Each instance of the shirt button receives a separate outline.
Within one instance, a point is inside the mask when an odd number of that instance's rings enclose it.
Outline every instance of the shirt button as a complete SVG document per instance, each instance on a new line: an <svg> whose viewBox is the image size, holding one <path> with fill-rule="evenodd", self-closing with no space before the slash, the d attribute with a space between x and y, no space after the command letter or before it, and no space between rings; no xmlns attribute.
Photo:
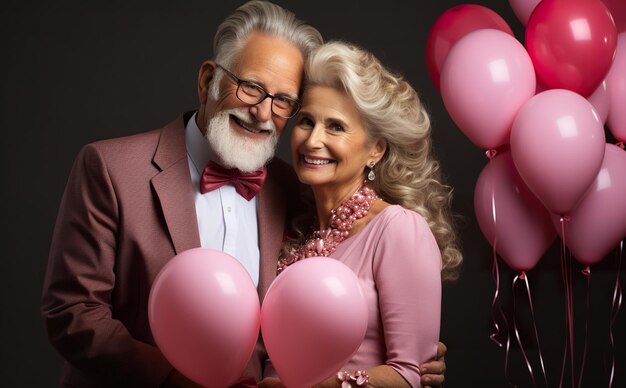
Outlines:
<svg viewBox="0 0 626 388"><path fill-rule="evenodd" d="M231 212L231 207L229 206L227 206L227 212Z"/></svg>

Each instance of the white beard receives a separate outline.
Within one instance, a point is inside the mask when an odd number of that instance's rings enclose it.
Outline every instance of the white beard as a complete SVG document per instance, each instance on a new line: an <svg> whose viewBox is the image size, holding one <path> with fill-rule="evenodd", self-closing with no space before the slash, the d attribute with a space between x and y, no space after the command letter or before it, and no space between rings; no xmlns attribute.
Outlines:
<svg viewBox="0 0 626 388"><path fill-rule="evenodd" d="M243 172L253 172L263 167L274 155L278 143L279 137L274 124L271 120L259 126L272 132L265 140L255 140L238 134L231 129L229 116L232 114L245 123L255 123L256 119L249 114L248 110L244 108L221 111L212 118L207 125L206 132L206 138L210 146L220 160L219 161L225 168L235 168Z"/></svg>

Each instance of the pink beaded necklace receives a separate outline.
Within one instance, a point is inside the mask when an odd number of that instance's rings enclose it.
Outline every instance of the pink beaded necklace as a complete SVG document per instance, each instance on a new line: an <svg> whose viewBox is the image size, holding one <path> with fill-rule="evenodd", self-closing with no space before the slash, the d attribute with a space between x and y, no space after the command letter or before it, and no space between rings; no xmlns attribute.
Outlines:
<svg viewBox="0 0 626 388"><path fill-rule="evenodd" d="M327 256L331 255L335 250L339 243L347 238L355 221L364 217L368 212L373 202L379 198L373 189L363 184L352 196L338 207L332 210L327 229L313 231L303 244L293 248L286 257L279 260L278 265L278 273L280 273L288 266L301 259L310 257Z"/></svg>

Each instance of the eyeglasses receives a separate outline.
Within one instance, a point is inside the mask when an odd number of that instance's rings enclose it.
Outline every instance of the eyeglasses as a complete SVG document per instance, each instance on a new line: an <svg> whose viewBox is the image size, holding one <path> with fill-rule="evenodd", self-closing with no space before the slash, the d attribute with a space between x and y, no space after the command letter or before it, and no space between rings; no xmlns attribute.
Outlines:
<svg viewBox="0 0 626 388"><path fill-rule="evenodd" d="M231 78L237 83L236 97L241 101L252 106L260 103L269 97L272 101L271 108L272 112L276 115L283 118L291 118L297 114L301 106L300 101L285 95L272 95L266 91L263 87L251 81L240 79L231 72L219 64L215 64L221 69Z"/></svg>

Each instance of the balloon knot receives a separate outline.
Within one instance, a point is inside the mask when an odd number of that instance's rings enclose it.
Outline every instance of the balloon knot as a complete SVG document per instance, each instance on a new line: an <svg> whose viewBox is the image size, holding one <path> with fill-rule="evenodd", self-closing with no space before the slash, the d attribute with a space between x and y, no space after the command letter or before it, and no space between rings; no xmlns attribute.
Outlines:
<svg viewBox="0 0 626 388"><path fill-rule="evenodd" d="M616 145L622 149L625 149L625 147L624 143L620 141L621 142L616 143Z"/></svg>
<svg viewBox="0 0 626 388"><path fill-rule="evenodd" d="M490 149L485 152L485 153L487 157L491 160L492 159L496 156L497 152L495 149Z"/></svg>
<svg viewBox="0 0 626 388"><path fill-rule="evenodd" d="M519 276L519 277L521 280L525 280L526 276L526 273L523 271L522 271Z"/></svg>
<svg viewBox="0 0 626 388"><path fill-rule="evenodd" d="M591 271L590 272L590 267L588 266L581 271L584 276L589 276Z"/></svg>
<svg viewBox="0 0 626 388"><path fill-rule="evenodd" d="M565 215L561 217L560 220L561 224L563 222L569 222L571 220L571 216L567 215Z"/></svg>

